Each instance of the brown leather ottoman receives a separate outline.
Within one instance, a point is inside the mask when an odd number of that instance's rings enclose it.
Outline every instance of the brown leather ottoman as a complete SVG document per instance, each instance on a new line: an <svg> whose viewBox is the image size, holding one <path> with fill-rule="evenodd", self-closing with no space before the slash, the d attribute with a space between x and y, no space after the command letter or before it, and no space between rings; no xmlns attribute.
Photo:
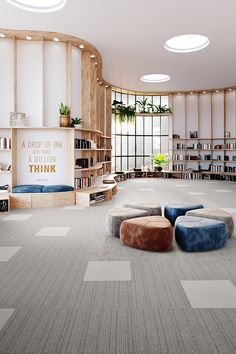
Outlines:
<svg viewBox="0 0 236 354"><path fill-rule="evenodd" d="M122 222L120 229L120 238L122 243L128 246L144 250L165 252L170 250L172 246L173 236L173 230L171 225L169 221L165 218L161 216L149 216L147 217L142 217L133 219L129 219Z"/></svg>

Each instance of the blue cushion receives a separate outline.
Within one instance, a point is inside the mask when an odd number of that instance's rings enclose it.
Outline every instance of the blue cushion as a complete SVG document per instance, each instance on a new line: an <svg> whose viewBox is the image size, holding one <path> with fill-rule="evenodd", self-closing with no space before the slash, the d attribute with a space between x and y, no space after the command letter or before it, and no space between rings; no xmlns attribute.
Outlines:
<svg viewBox="0 0 236 354"><path fill-rule="evenodd" d="M42 190L43 193L48 193L59 192L74 191L74 188L70 186L66 185L49 185L45 186Z"/></svg>
<svg viewBox="0 0 236 354"><path fill-rule="evenodd" d="M13 193L41 193L43 188L44 188L44 185L32 185L28 184L30 185L21 185L15 186L12 190Z"/></svg>
<svg viewBox="0 0 236 354"><path fill-rule="evenodd" d="M164 209L164 215L171 223L173 227L178 216L182 216L186 214L186 212L191 210L204 208L202 204L183 202L174 202L166 205Z"/></svg>
<svg viewBox="0 0 236 354"><path fill-rule="evenodd" d="M185 250L183 251L193 252L214 250L223 247L226 243L228 239L228 231L226 223L218 220L198 217L188 216L181 216L176 219L174 232L176 240L181 249Z"/></svg>

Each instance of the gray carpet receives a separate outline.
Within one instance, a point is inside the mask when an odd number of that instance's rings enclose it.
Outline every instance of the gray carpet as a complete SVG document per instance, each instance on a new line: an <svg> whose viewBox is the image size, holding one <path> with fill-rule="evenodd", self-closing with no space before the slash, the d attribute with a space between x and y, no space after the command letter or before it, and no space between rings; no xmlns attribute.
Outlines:
<svg viewBox="0 0 236 354"><path fill-rule="evenodd" d="M236 309L192 309L180 283L181 280L230 280L236 287L236 233L225 248L213 252L191 254L182 252L175 243L171 253L154 253L137 250L121 245L119 239L113 238L105 233L104 219L108 209L114 206L120 206L125 202L143 200L159 201L163 205L169 201L192 201L201 202L207 207L236 208L236 183L228 182L208 183L204 181L157 179L136 179L119 183L120 190L114 200L92 207L79 210L49 209L27 210L15 210L14 214L33 214L27 221L4 221L0 218L0 246L21 246L21 250L7 262L0 262L0 308L15 308L14 312L0 333L0 353L97 353L101 354L146 353L177 353L181 354L198 353L236 353ZM102 260L131 261L132 280L128 282L82 282L89 261L104 261ZM67 237L34 237L40 228L50 226L72 226ZM206 195L189 195L188 192L204 192ZM215 192L214 190L228 190L231 192ZM176 185L189 185L189 187L176 187ZM233 215L236 225L236 214Z"/></svg>

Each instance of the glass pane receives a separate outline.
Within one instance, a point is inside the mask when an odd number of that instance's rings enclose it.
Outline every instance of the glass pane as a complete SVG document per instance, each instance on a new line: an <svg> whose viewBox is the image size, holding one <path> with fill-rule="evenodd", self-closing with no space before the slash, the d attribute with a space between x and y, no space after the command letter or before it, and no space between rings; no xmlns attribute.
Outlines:
<svg viewBox="0 0 236 354"><path fill-rule="evenodd" d="M116 156L120 156L121 154L121 137L120 136L116 136Z"/></svg>
<svg viewBox="0 0 236 354"><path fill-rule="evenodd" d="M135 95L128 95L128 104L131 105L135 105Z"/></svg>
<svg viewBox="0 0 236 354"><path fill-rule="evenodd" d="M130 170L134 168L135 166L135 158L133 157L129 157L128 162L128 170Z"/></svg>
<svg viewBox="0 0 236 354"><path fill-rule="evenodd" d="M143 157L137 157L136 160L136 168L143 168Z"/></svg>
<svg viewBox="0 0 236 354"><path fill-rule="evenodd" d="M137 116L136 119L136 134L139 135L143 135L143 116Z"/></svg>
<svg viewBox="0 0 236 354"><path fill-rule="evenodd" d="M121 93L116 92L116 99L117 101L121 101L122 100L121 97Z"/></svg>
<svg viewBox="0 0 236 354"><path fill-rule="evenodd" d="M116 155L115 154L115 142L116 138L114 135L112 138L112 156Z"/></svg>
<svg viewBox="0 0 236 354"><path fill-rule="evenodd" d="M127 122L123 122L125 123L122 123L121 127L122 129L122 134L127 134L128 130L128 127Z"/></svg>
<svg viewBox="0 0 236 354"><path fill-rule="evenodd" d="M162 106L166 105L168 108L169 104L169 101L168 96L161 96L161 104Z"/></svg>
<svg viewBox="0 0 236 354"><path fill-rule="evenodd" d="M152 96L144 96L144 99L147 99L147 103L151 103L152 105Z"/></svg>
<svg viewBox="0 0 236 354"><path fill-rule="evenodd" d="M136 140L136 154L139 155L143 155L143 137L138 137L137 135Z"/></svg>
<svg viewBox="0 0 236 354"><path fill-rule="evenodd" d="M152 169L152 162L150 157L144 157L144 166L145 170Z"/></svg>
<svg viewBox="0 0 236 354"><path fill-rule="evenodd" d="M128 123L127 133L130 135L135 135L135 123Z"/></svg>
<svg viewBox="0 0 236 354"><path fill-rule="evenodd" d="M135 138L134 136L130 136L128 137L129 141L128 139L129 145L129 149L128 154L131 155L135 155Z"/></svg>
<svg viewBox="0 0 236 354"><path fill-rule="evenodd" d="M122 156L127 155L127 136L122 136Z"/></svg>
<svg viewBox="0 0 236 354"><path fill-rule="evenodd" d="M154 116L153 119L153 135L160 135L160 117L156 116Z"/></svg>
<svg viewBox="0 0 236 354"><path fill-rule="evenodd" d="M121 158L119 157L117 158L116 159L116 170L117 172L121 171Z"/></svg>
<svg viewBox="0 0 236 354"><path fill-rule="evenodd" d="M161 135L168 135L168 123L169 117L167 116L162 116L161 119Z"/></svg>
<svg viewBox="0 0 236 354"><path fill-rule="evenodd" d="M144 155L146 155L150 156L152 153L152 137L145 137L144 140L145 138L144 143L145 141L144 151Z"/></svg>
<svg viewBox="0 0 236 354"><path fill-rule="evenodd" d="M122 130L122 124L119 123L118 118L116 121L116 134L121 134Z"/></svg>
<svg viewBox="0 0 236 354"><path fill-rule="evenodd" d="M161 137L161 153L168 153L169 151L169 138L167 137Z"/></svg>
<svg viewBox="0 0 236 354"><path fill-rule="evenodd" d="M127 94L122 94L122 99L121 99L124 104L127 105L128 97L127 99Z"/></svg>
<svg viewBox="0 0 236 354"><path fill-rule="evenodd" d="M116 92L114 91L112 91L112 103L116 98Z"/></svg>
<svg viewBox="0 0 236 354"><path fill-rule="evenodd" d="M116 125L115 119L112 119L112 134L115 134L115 127L116 129L115 125Z"/></svg>
<svg viewBox="0 0 236 354"><path fill-rule="evenodd" d="M160 137L153 137L153 154L161 153L160 152Z"/></svg>
<svg viewBox="0 0 236 354"><path fill-rule="evenodd" d="M112 161L112 172L115 172L115 159L113 156Z"/></svg>
<svg viewBox="0 0 236 354"><path fill-rule="evenodd" d="M145 135L152 135L152 117L148 116L145 116L144 118L144 122L145 128L144 126L145 131Z"/></svg>
<svg viewBox="0 0 236 354"><path fill-rule="evenodd" d="M160 105L160 96L153 96L153 104L156 105Z"/></svg>
<svg viewBox="0 0 236 354"><path fill-rule="evenodd" d="M136 96L136 102L139 101L141 101L142 103L143 99L143 96ZM137 103L136 110L138 113L140 110L140 108L138 104Z"/></svg>
<svg viewBox="0 0 236 354"><path fill-rule="evenodd" d="M127 171L127 157L122 157L122 171Z"/></svg>

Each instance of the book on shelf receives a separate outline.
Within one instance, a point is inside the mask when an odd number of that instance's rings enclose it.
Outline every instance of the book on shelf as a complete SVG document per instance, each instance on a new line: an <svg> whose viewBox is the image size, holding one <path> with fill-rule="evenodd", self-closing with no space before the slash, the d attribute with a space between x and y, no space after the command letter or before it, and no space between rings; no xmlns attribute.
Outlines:
<svg viewBox="0 0 236 354"><path fill-rule="evenodd" d="M4 137L0 137L0 149L2 150L7 149L11 149L11 138Z"/></svg>
<svg viewBox="0 0 236 354"><path fill-rule="evenodd" d="M86 188L91 187L95 185L97 178L93 175L89 177L83 177L75 178L74 183L74 187L76 190Z"/></svg>

